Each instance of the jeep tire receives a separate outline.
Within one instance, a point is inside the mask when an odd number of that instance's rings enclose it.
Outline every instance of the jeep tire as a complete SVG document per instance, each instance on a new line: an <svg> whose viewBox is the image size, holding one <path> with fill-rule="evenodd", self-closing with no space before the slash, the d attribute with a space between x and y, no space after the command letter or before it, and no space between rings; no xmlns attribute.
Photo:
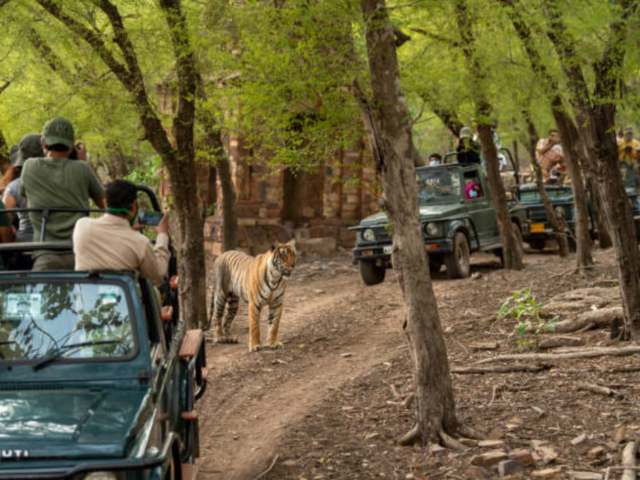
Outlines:
<svg viewBox="0 0 640 480"><path fill-rule="evenodd" d="M470 273L470 250L467 238L462 232L456 232L453 242L453 252L445 256L445 260L447 276L452 279L469 277Z"/></svg>
<svg viewBox="0 0 640 480"><path fill-rule="evenodd" d="M431 276L433 276L440 272L442 265L442 260L438 258L436 259L429 258L429 268Z"/></svg>
<svg viewBox="0 0 640 480"><path fill-rule="evenodd" d="M370 286L379 284L383 282L385 278L386 272L386 268L378 266L375 262L367 261L360 261L359 266L361 277L365 284Z"/></svg>

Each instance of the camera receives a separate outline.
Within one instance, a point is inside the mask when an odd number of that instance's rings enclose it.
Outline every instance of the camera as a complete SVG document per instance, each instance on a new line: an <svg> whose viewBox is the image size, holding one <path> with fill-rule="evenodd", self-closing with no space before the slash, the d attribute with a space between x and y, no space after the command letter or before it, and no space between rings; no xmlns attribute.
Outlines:
<svg viewBox="0 0 640 480"><path fill-rule="evenodd" d="M164 214L160 212L146 211L140 211L138 217L139 215L139 223L142 225L156 227L154 226L158 226L164 215Z"/></svg>

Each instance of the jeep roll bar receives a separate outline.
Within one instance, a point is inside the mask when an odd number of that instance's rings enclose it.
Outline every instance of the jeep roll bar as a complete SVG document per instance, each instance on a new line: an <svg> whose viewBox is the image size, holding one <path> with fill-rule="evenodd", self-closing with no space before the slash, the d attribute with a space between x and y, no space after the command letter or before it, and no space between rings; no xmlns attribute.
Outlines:
<svg viewBox="0 0 640 480"><path fill-rule="evenodd" d="M514 159L510 150L505 147L501 147L497 152L504 154L507 158L512 167L514 174L515 181L517 186L520 185L520 178L518 166ZM443 161L443 164L448 164L457 163L458 152L453 151L445 154Z"/></svg>
<svg viewBox="0 0 640 480"><path fill-rule="evenodd" d="M72 243L63 241L45 241L46 228L52 214L64 212L69 213L82 213L88 215L92 213L106 213L107 211L103 209L84 209L61 207L46 207L44 208L19 208L0 210L0 213L19 213L40 212L42 215L42 225L40 238L31 242L20 242L0 243L0 253L5 252L27 252L37 250L64 251L72 250ZM161 212L160 204L154 192L149 187L142 185L136 185L136 191L146 194L155 212Z"/></svg>

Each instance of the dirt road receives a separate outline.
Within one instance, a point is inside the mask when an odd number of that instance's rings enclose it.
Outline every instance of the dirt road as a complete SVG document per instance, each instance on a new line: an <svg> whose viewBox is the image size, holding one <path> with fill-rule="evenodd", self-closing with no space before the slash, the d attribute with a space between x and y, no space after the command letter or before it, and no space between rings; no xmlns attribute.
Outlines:
<svg viewBox="0 0 640 480"><path fill-rule="evenodd" d="M408 351L401 329L403 309L399 288L391 271L382 285L365 287L346 253L331 260L304 262L295 271L288 290L280 331L286 349L249 354L246 306L242 306L232 329L241 342L237 345L215 345L208 339L209 388L199 407L201 438L200 477L205 479L254 480L276 460L274 467L263 479L446 478L464 478L471 456L483 450L476 447L465 453L427 454L425 450L397 446L394 440L412 426L413 411L402 406L411 389L411 371ZM570 439L585 431L596 441L612 454L589 461L592 468L616 463L612 432L622 423L634 421L638 404L633 387L640 379L640 373L604 376L608 366L630 361L626 359L597 359L569 365L567 372L555 368L538 374L476 375L454 375L455 398L460 419L496 438L502 438L509 448L520 448L533 439L544 441L561 453L556 462L581 467L587 461L583 454L566 447ZM499 353L518 353L519 348L512 321L496 322L496 314L503 300L517 289L531 288L542 302L565 290L596 285L616 286L612 252L597 254L598 266L587 276L572 275L573 258L561 260L550 254L525 255L526 269L521 272L504 272L492 255L474 255L472 270L482 278L450 281L443 272L436 276L434 284L451 366L466 366L495 352L476 351L472 346L478 342L496 343ZM623 386L632 389L615 401L576 390L577 380ZM609 346L608 332L596 330L580 334L588 346Z"/></svg>
<svg viewBox="0 0 640 480"><path fill-rule="evenodd" d="M248 330L246 308L241 308L233 328L239 339L239 345L209 345L208 354L210 390L200 406L202 449L200 471L203 478L252 479L266 469L275 454L279 438L287 428L303 419L311 407L320 403L326 395L397 354L403 346L400 327L402 320L401 299L392 275L388 282L374 288L363 286L356 267L350 266L347 258L301 264L294 274L288 290L281 327L281 339L285 344L285 350L248 354Z"/></svg>
<svg viewBox="0 0 640 480"><path fill-rule="evenodd" d="M351 265L349 256L345 254L331 259L303 262L296 270L288 288L280 333L286 349L275 352L248 353L248 331L246 305L242 306L232 328L239 340L239 345L214 345L208 332L209 391L199 406L202 456L200 462L200 473L204 478L238 480L253 479L268 467L276 452L279 439L289 428L303 420L310 410L343 385L398 356L407 348L401 330L403 315L402 299L393 271L389 271L385 283L374 287L367 287L362 283L356 266ZM435 292L446 305L451 289L459 282L449 281L442 271L435 282ZM474 271L491 271L499 266L494 256L485 255L476 257Z"/></svg>

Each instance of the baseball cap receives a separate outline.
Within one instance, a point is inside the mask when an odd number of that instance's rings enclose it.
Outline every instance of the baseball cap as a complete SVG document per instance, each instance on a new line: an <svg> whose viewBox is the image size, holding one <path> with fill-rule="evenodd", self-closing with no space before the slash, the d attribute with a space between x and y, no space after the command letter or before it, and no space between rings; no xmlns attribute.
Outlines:
<svg viewBox="0 0 640 480"><path fill-rule="evenodd" d="M15 167L23 166L26 161L31 158L37 158L44 157L45 155L42 148L41 141L41 134L27 134L20 139L18 157L14 164Z"/></svg>
<svg viewBox="0 0 640 480"><path fill-rule="evenodd" d="M73 127L70 121L65 118L59 117L47 122L44 127L43 135L46 145L49 146L61 144L69 148L69 149L73 148L75 136Z"/></svg>
<svg viewBox="0 0 640 480"><path fill-rule="evenodd" d="M13 165L15 165L18 159L19 146L17 145L15 145L11 147L10 154L10 160Z"/></svg>
<svg viewBox="0 0 640 480"><path fill-rule="evenodd" d="M625 127L624 133L633 133L633 128L631 127L627 127L626 129Z"/></svg>
<svg viewBox="0 0 640 480"><path fill-rule="evenodd" d="M466 127L461 128L460 133L460 138L469 138L472 136L471 133L471 129L472 128L464 126Z"/></svg>

